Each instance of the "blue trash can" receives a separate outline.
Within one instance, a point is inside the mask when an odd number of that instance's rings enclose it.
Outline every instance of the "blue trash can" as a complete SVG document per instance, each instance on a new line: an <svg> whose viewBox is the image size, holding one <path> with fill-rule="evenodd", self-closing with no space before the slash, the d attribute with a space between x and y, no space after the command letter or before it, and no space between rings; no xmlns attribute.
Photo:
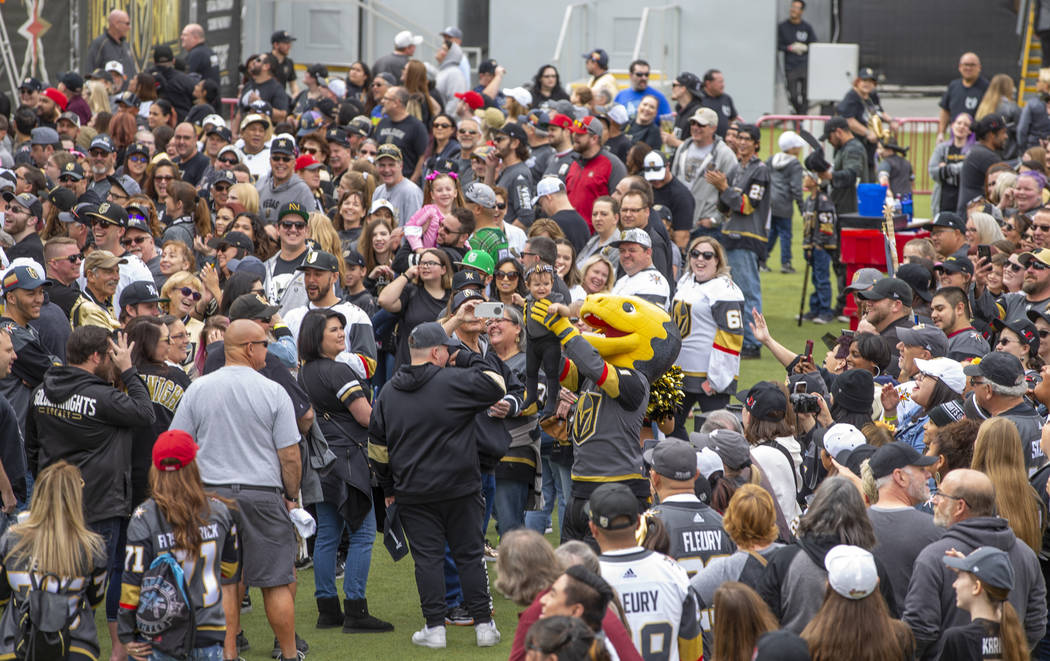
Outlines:
<svg viewBox="0 0 1050 661"><path fill-rule="evenodd" d="M858 214L865 217L883 217L883 210L885 203L887 187L877 184L864 183L857 186L858 206Z"/></svg>

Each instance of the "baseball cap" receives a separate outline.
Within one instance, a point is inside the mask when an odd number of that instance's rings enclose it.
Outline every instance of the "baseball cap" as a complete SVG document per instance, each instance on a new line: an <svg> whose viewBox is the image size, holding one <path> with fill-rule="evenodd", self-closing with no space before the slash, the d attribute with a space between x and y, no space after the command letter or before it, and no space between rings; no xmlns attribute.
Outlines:
<svg viewBox="0 0 1050 661"><path fill-rule="evenodd" d="M484 97L479 93L469 89L468 91L454 94L455 97L465 102L473 111L484 107L485 103Z"/></svg>
<svg viewBox="0 0 1050 661"><path fill-rule="evenodd" d="M125 173L120 175L111 175L107 176L107 180L111 185L119 188L125 192L129 197L141 194L141 188L135 180Z"/></svg>
<svg viewBox="0 0 1050 661"><path fill-rule="evenodd" d="M938 457L929 456L921 454L909 444L901 441L896 441L884 445L878 448L869 460L869 464L874 478L876 479L890 475L895 470L909 466L924 467L933 465L938 461Z"/></svg>
<svg viewBox="0 0 1050 661"><path fill-rule="evenodd" d="M161 298L154 282L150 281L135 281L125 286L120 295L119 302L121 309L129 305L136 305L142 303L165 302L170 299Z"/></svg>
<svg viewBox="0 0 1050 661"><path fill-rule="evenodd" d="M445 346L451 348L458 348L460 345L449 337L439 322L426 322L418 325L413 329L408 339L409 347L415 349L425 349L437 346Z"/></svg>
<svg viewBox="0 0 1050 661"><path fill-rule="evenodd" d="M211 189L215 190L217 185L222 184L226 184L230 186L235 185L237 182L236 175L230 170L216 170L214 173L211 183Z"/></svg>
<svg viewBox="0 0 1050 661"><path fill-rule="evenodd" d="M849 453L866 442L866 438L860 430L852 424L844 423L837 423L828 428L823 435L822 444L823 449L837 462L844 465Z"/></svg>
<svg viewBox="0 0 1050 661"><path fill-rule="evenodd" d="M507 122L501 127L493 132L503 134L513 139L518 139L523 144L527 144L528 137L524 129L517 122Z"/></svg>
<svg viewBox="0 0 1050 661"><path fill-rule="evenodd" d="M1050 324L1050 306L1044 305L1042 311L1036 308L1032 308L1027 311L1027 316L1033 323L1040 319Z"/></svg>
<svg viewBox="0 0 1050 661"><path fill-rule="evenodd" d="M162 432L154 443L152 451L152 459L154 467L160 471L177 471L184 467L194 460L199 448L190 434L184 431L175 429ZM174 464L171 460L175 460Z"/></svg>
<svg viewBox="0 0 1050 661"><path fill-rule="evenodd" d="M207 128L210 124L212 128L218 127L227 127L227 122L218 114L213 113L206 116L200 121L200 126Z"/></svg>
<svg viewBox="0 0 1050 661"><path fill-rule="evenodd" d="M312 269L331 272L338 272L339 268L338 259L332 254L328 252L320 250L308 252L303 262L295 269L298 271L304 271L308 269Z"/></svg>
<svg viewBox="0 0 1050 661"><path fill-rule="evenodd" d="M638 521L639 509L638 499L628 487L621 483L607 483L599 486L591 495L589 499L584 505L584 512L595 525L605 530L618 530L634 527Z"/></svg>
<svg viewBox="0 0 1050 661"><path fill-rule="evenodd" d="M478 66L478 74L494 74L498 66L498 62L492 58L481 61Z"/></svg>
<svg viewBox="0 0 1050 661"><path fill-rule="evenodd" d="M1018 262L1027 268L1032 259L1037 260L1043 264L1050 266L1050 249L1046 248L1043 248L1036 251L1021 253L1018 257Z"/></svg>
<svg viewBox="0 0 1050 661"><path fill-rule="evenodd" d="M347 135L347 131L341 127L335 126L329 126L325 134L326 142L338 144L345 147L351 146Z"/></svg>
<svg viewBox="0 0 1050 661"><path fill-rule="evenodd" d="M31 145L56 145L60 144L60 137L55 129L48 127L36 127L31 130Z"/></svg>
<svg viewBox="0 0 1050 661"><path fill-rule="evenodd" d="M930 226L933 227L943 227L957 230L961 232L965 232L965 222L959 214L949 211L944 211L937 214Z"/></svg>
<svg viewBox="0 0 1050 661"><path fill-rule="evenodd" d="M788 149L799 148L804 148L806 144L799 134L793 131L785 131L778 139L778 146L781 151L787 151Z"/></svg>
<svg viewBox="0 0 1050 661"><path fill-rule="evenodd" d="M666 171L666 166L665 161L660 152L654 150L646 154L643 160L643 166L644 178L648 181L661 181L665 177Z"/></svg>
<svg viewBox="0 0 1050 661"><path fill-rule="evenodd" d="M366 262L362 254L355 249L351 248L343 251L343 258L347 267L357 266L364 267L366 266Z"/></svg>
<svg viewBox="0 0 1050 661"><path fill-rule="evenodd" d="M215 238L209 241L209 245L214 248L235 247L250 253L254 248L253 242L245 233L237 231L230 231L223 236Z"/></svg>
<svg viewBox="0 0 1050 661"><path fill-rule="evenodd" d="M758 638L755 648L753 661L811 661L808 643L797 634L787 630L776 630L764 633Z"/></svg>
<svg viewBox="0 0 1050 661"><path fill-rule="evenodd" d="M851 284L844 289L846 293L862 291L869 289L878 281L886 276L882 272L874 268L862 268L854 273Z"/></svg>
<svg viewBox="0 0 1050 661"><path fill-rule="evenodd" d="M953 400L941 404L932 408L929 412L929 420L938 427L942 427L948 424L962 420L965 416L965 409L961 400Z"/></svg>
<svg viewBox="0 0 1050 661"><path fill-rule="evenodd" d="M965 273L973 276L974 270L973 264L968 258L951 255L934 266L936 271L942 271L946 273Z"/></svg>
<svg viewBox="0 0 1050 661"><path fill-rule="evenodd" d="M297 137L301 138L321 128L323 114L317 110L309 110L301 114L298 125L298 129L296 133Z"/></svg>
<svg viewBox="0 0 1050 661"><path fill-rule="evenodd" d="M298 39L294 37L286 30L278 30L273 32L271 36L271 43L293 42Z"/></svg>
<svg viewBox="0 0 1050 661"><path fill-rule="evenodd" d="M397 217L397 210L390 201L380 198L372 199L372 203L369 210L369 214L375 213L378 209L388 209L396 220Z"/></svg>
<svg viewBox="0 0 1050 661"><path fill-rule="evenodd" d="M787 399L785 393L775 384L767 381L763 381L756 384L747 391L735 393L736 398L744 404L745 408L751 416L757 419L777 422L785 418L787 405Z"/></svg>
<svg viewBox="0 0 1050 661"><path fill-rule="evenodd" d="M609 58L607 52L603 49L598 48L582 55L583 59L588 59L593 61L603 68L608 68Z"/></svg>
<svg viewBox="0 0 1050 661"><path fill-rule="evenodd" d="M900 265L894 276L904 281L910 286L914 294L923 300L928 303L932 300L933 294L933 286L932 275L928 268L921 264L908 263Z"/></svg>
<svg viewBox="0 0 1050 661"><path fill-rule="evenodd" d="M278 221L282 219L284 216L293 214L299 216L305 221L309 221L309 213L302 205L297 202L288 202L281 207L278 214Z"/></svg>
<svg viewBox="0 0 1050 661"><path fill-rule="evenodd" d="M456 265L470 267L482 271L491 276L493 274L495 266L492 256L488 252L481 250L469 250L460 262L456 262Z"/></svg>
<svg viewBox="0 0 1050 661"><path fill-rule="evenodd" d="M260 279L264 279L267 273L266 268L262 261L253 255L248 255L239 259L231 259L229 262L229 269L233 272L243 272L252 274Z"/></svg>
<svg viewBox="0 0 1050 661"><path fill-rule="evenodd" d="M605 119L617 125L622 128L630 122L626 108L622 104L614 103L606 108L604 111L599 111L595 114L601 119Z"/></svg>
<svg viewBox="0 0 1050 661"><path fill-rule="evenodd" d="M95 268L102 268L107 269L116 267L127 263L127 259L117 257L110 252L105 250L94 250L85 257L83 268L85 272Z"/></svg>
<svg viewBox="0 0 1050 661"><path fill-rule="evenodd" d="M610 245L617 248L624 243L633 243L638 244L646 248L652 248L652 239L646 230L639 228L632 228L623 232L618 240L611 242Z"/></svg>
<svg viewBox="0 0 1050 661"><path fill-rule="evenodd" d="M896 333L898 340L906 346L917 346L929 351L934 358L946 357L948 344L946 336L942 330L934 325L919 324L910 328L898 327Z"/></svg>
<svg viewBox="0 0 1050 661"><path fill-rule="evenodd" d="M511 88L503 88L502 92L505 97L513 98L516 101L522 106L526 108L532 104L532 95L529 90L522 86L519 86Z"/></svg>
<svg viewBox="0 0 1050 661"><path fill-rule="evenodd" d="M20 82L18 89L21 90L28 90L38 92L43 91L43 86L41 82L35 78L31 77L27 77Z"/></svg>
<svg viewBox="0 0 1050 661"><path fill-rule="evenodd" d="M295 164L295 171L298 172L302 170L314 170L322 168L323 164L318 161L310 154L303 154L296 159Z"/></svg>
<svg viewBox="0 0 1050 661"><path fill-rule="evenodd" d="M697 452L695 447L689 443L680 439L668 438L658 443L643 453L644 460L652 467L654 472L677 481L687 481L695 478L697 469Z"/></svg>
<svg viewBox="0 0 1050 661"><path fill-rule="evenodd" d="M370 119L366 116L362 115L358 115L351 119L346 128L346 132L365 137L370 136L373 126Z"/></svg>
<svg viewBox="0 0 1050 661"><path fill-rule="evenodd" d="M878 78L873 68L869 67L863 67L858 71L857 78L861 80L872 80L877 82Z"/></svg>
<svg viewBox="0 0 1050 661"><path fill-rule="evenodd" d="M151 231L147 220L148 216L148 211L144 205L133 204L128 207L129 216L127 229L132 231L132 229L151 234Z"/></svg>
<svg viewBox="0 0 1050 661"><path fill-rule="evenodd" d="M70 212L75 204L76 200L76 194L71 190L65 187L59 186L55 186L47 191L47 200L59 210L60 214Z"/></svg>
<svg viewBox="0 0 1050 661"><path fill-rule="evenodd" d="M570 132L575 132L573 129L573 119L566 115L561 113L555 113L550 116L550 126L557 126L563 129L570 130Z"/></svg>
<svg viewBox="0 0 1050 661"><path fill-rule="evenodd" d="M475 203L484 208L491 209L496 208L497 203L495 194L491 187L486 184L475 181L467 185L464 190L464 196L466 200Z"/></svg>
<svg viewBox="0 0 1050 661"><path fill-rule="evenodd" d="M1003 119L999 114L994 113L984 117L975 123L973 129L976 138L979 140L989 134L997 132L1006 128L1006 125Z"/></svg>
<svg viewBox="0 0 1050 661"><path fill-rule="evenodd" d="M718 123L718 117L714 110L706 107L703 107L696 110L689 120L690 123L696 123L702 126L716 126Z"/></svg>
<svg viewBox="0 0 1050 661"><path fill-rule="evenodd" d="M970 573L983 583L1000 589L1011 590L1014 585L1015 574L1008 553L995 547L989 546L981 546L963 558L948 556L942 556L942 562L950 568Z"/></svg>
<svg viewBox="0 0 1050 661"><path fill-rule="evenodd" d="M67 111L60 114L58 121L68 121L78 128L81 126L80 118L75 112Z"/></svg>
<svg viewBox="0 0 1050 661"><path fill-rule="evenodd" d="M449 26L440 32L440 36L445 36L450 37L456 39L462 39L463 35L462 31L457 27L453 26Z"/></svg>
<svg viewBox="0 0 1050 661"><path fill-rule="evenodd" d="M843 544L834 547L825 555L824 562L830 587L838 594L848 599L855 600L862 599L870 595L876 590L879 579L874 557L869 551L857 546Z"/></svg>
<svg viewBox="0 0 1050 661"><path fill-rule="evenodd" d="M294 141L289 138L282 137L273 140L270 145L270 155L278 154L281 155L294 156L296 151Z"/></svg>
<svg viewBox="0 0 1050 661"><path fill-rule="evenodd" d="M107 61L104 67L105 72L115 72L122 76L126 75L125 74L123 66L121 62L115 60Z"/></svg>
<svg viewBox="0 0 1050 661"><path fill-rule="evenodd" d="M745 437L740 433L734 430L722 429L711 430L708 436L708 447L718 455L725 466L732 470L738 470L750 464L750 447Z"/></svg>
<svg viewBox="0 0 1050 661"><path fill-rule="evenodd" d="M836 405L846 411L856 413L871 413L875 391L872 373L865 369L852 369L844 372L835 379L831 387L831 393Z"/></svg>
<svg viewBox="0 0 1050 661"><path fill-rule="evenodd" d="M836 116L829 119L825 122L821 140L827 140L834 131L841 129L849 131L849 124L845 118Z"/></svg>
<svg viewBox="0 0 1050 661"><path fill-rule="evenodd" d="M66 163L59 175L59 180L65 177L69 177L76 181L79 181L83 179L85 175L82 166L76 161L71 161Z"/></svg>
<svg viewBox="0 0 1050 661"><path fill-rule="evenodd" d="M327 79L329 76L329 72L326 66L321 63L315 63L307 67L307 73L317 79Z"/></svg>
<svg viewBox="0 0 1050 661"><path fill-rule="evenodd" d="M111 153L116 151L115 145L109 135L105 134L98 134L91 141L89 149L99 149Z"/></svg>
<svg viewBox="0 0 1050 661"><path fill-rule="evenodd" d="M245 293L235 299L229 310L230 320L247 319L269 320L273 315L279 311L279 306L272 305L260 295L256 293Z"/></svg>
<svg viewBox="0 0 1050 661"><path fill-rule="evenodd" d="M920 373L936 378L958 394L962 394L966 381L962 366L959 362L946 357L938 357L928 360L916 358L914 362Z"/></svg>
<svg viewBox="0 0 1050 661"><path fill-rule="evenodd" d="M574 133L580 134L587 133L598 137L602 136L604 129L603 125L597 117L593 116L587 116L574 122Z"/></svg>
<svg viewBox="0 0 1050 661"><path fill-rule="evenodd" d="M468 287L481 289L485 284L479 272L472 269L463 269L454 274L452 280L452 292L458 292Z"/></svg>
<svg viewBox="0 0 1050 661"><path fill-rule="evenodd" d="M451 310L454 312L458 310L464 303L470 300L485 300L485 296L477 289L471 288L464 288L454 294L452 300Z"/></svg>
<svg viewBox="0 0 1050 661"><path fill-rule="evenodd" d="M103 202L96 210L87 214L89 216L105 222L123 227L127 227L127 221L128 217L125 208L118 204L107 202Z"/></svg>
<svg viewBox="0 0 1050 661"><path fill-rule="evenodd" d="M32 290L42 286L49 286L51 283L47 281L44 273L31 266L23 265L11 266L4 274L2 283L3 287L3 294L15 289L23 289Z"/></svg>
<svg viewBox="0 0 1050 661"><path fill-rule="evenodd" d="M998 385L1005 387L1013 387L1021 385L1024 381L1024 369L1018 358L1006 352L994 351L987 354L982 358L964 367L963 372L966 376L977 377L982 377Z"/></svg>
<svg viewBox="0 0 1050 661"><path fill-rule="evenodd" d="M166 45L156 45L153 50L153 61L156 63L166 63L174 61L174 56L171 47Z"/></svg>
<svg viewBox="0 0 1050 661"><path fill-rule="evenodd" d="M136 107L140 105L141 101L137 95L129 91L125 91L115 96L115 103Z"/></svg>
<svg viewBox="0 0 1050 661"><path fill-rule="evenodd" d="M220 137L223 142L230 143L233 141L232 133L230 129L224 126L215 125L206 131L206 136L210 136L215 135Z"/></svg>
<svg viewBox="0 0 1050 661"><path fill-rule="evenodd" d="M67 223L76 222L87 223L87 213L97 210L97 205L89 202L81 202L75 204L71 210L67 212L60 212L58 215L60 222Z"/></svg>
<svg viewBox="0 0 1050 661"><path fill-rule="evenodd" d="M377 154L374 161L377 163L381 160L387 158L393 159L399 162L403 161L402 153L399 147L391 142L378 146Z"/></svg>
<svg viewBox="0 0 1050 661"><path fill-rule="evenodd" d="M68 105L69 100L67 96L55 88L49 87L44 90L43 95L52 101L63 111L65 111Z"/></svg>
<svg viewBox="0 0 1050 661"><path fill-rule="evenodd" d="M1032 355L1036 355L1039 349L1040 339L1036 328L1033 321L1027 318L1019 318L1006 321L996 318L991 321L991 326L995 331L1000 332L1005 328L1009 329L1018 336L1021 343L1027 346Z"/></svg>
<svg viewBox="0 0 1050 661"><path fill-rule="evenodd" d="M1 196L6 202L18 204L28 210L30 214L39 219L42 215L42 207L38 197L30 193L23 193L16 195L6 189Z"/></svg>
<svg viewBox="0 0 1050 661"><path fill-rule="evenodd" d="M240 129L243 130L252 123L262 123L268 127L270 126L270 121L269 117L263 114L255 113L254 112L246 115L240 124Z"/></svg>
<svg viewBox="0 0 1050 661"><path fill-rule="evenodd" d="M702 93L702 83L700 78L692 72L684 71L677 76L675 80L676 83L684 87L695 96L699 97Z"/></svg>
<svg viewBox="0 0 1050 661"><path fill-rule="evenodd" d="M413 35L411 31L405 30L396 34L394 38L394 44L396 48L401 49L414 45L419 46L423 41L423 36L419 35Z"/></svg>
<svg viewBox="0 0 1050 661"><path fill-rule="evenodd" d="M876 300L890 299L900 301L907 305L911 305L913 298L913 294L911 288L904 281L897 278L889 277L884 277L867 290L856 292L857 296L865 300Z"/></svg>
<svg viewBox="0 0 1050 661"><path fill-rule="evenodd" d="M544 176L537 184L536 189L537 195L532 198L532 204L536 205L541 197L565 191L565 185L559 177L553 176Z"/></svg>

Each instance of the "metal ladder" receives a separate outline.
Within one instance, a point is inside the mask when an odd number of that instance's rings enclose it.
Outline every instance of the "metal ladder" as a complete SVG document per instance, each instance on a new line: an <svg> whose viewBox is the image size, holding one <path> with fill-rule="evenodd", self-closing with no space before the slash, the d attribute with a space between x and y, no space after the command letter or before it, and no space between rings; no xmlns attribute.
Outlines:
<svg viewBox="0 0 1050 661"><path fill-rule="evenodd" d="M1042 49L1041 42L1034 32L1035 18L1035 2L1028 2L1026 25L1024 31L1024 44L1021 59L1021 74L1018 89L1018 104L1023 107L1025 94L1036 93L1036 85L1042 61Z"/></svg>
<svg viewBox="0 0 1050 661"><path fill-rule="evenodd" d="M16 62L11 48L11 44L5 21L0 16L0 69L5 70L12 94L17 98L18 80ZM0 0L0 5L4 4L4 0Z"/></svg>

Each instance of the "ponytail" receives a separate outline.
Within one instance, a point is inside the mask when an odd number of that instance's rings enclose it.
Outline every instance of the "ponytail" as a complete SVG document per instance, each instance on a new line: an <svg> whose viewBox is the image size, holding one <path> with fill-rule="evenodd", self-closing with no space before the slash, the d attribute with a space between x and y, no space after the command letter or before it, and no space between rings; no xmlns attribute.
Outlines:
<svg viewBox="0 0 1050 661"><path fill-rule="evenodd" d="M604 642L605 638L600 632L594 637L588 650L587 656L590 661L611 661L611 656L605 646Z"/></svg>
<svg viewBox="0 0 1050 661"><path fill-rule="evenodd" d="M194 207L192 213L194 221L196 232L202 239L213 232L210 209L207 200L198 194L195 200Z"/></svg>
<svg viewBox="0 0 1050 661"><path fill-rule="evenodd" d="M1029 649L1025 632L1021 625L1016 611L1008 599L1009 590L993 587L981 582L982 586L992 603L1000 608L1001 617L1000 626L1001 658L1005 661L1029 661Z"/></svg>

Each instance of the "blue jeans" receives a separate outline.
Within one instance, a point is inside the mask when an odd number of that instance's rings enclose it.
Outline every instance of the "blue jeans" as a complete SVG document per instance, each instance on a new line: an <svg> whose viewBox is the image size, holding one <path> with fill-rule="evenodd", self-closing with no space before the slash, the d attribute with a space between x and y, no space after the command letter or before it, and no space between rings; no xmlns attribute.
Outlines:
<svg viewBox="0 0 1050 661"><path fill-rule="evenodd" d="M525 509L529 492L529 483L506 479L496 479L494 504L497 520L497 530L501 539L507 532L525 526Z"/></svg>
<svg viewBox="0 0 1050 661"><path fill-rule="evenodd" d="M114 517L94 522L87 527L102 537L106 548L107 557L108 581L106 593L106 611L107 621L112 622L116 621L120 598L122 573L124 564L126 540L127 519L123 517Z"/></svg>
<svg viewBox="0 0 1050 661"><path fill-rule="evenodd" d="M314 546L315 598L338 597L335 580L338 545L347 522L339 515L337 507L327 502L320 502L315 505L317 516L317 534ZM343 582L343 591L346 599L364 599L369 572L373 546L375 542L377 530L373 508L368 513L358 529L350 533Z"/></svg>
<svg viewBox="0 0 1050 661"><path fill-rule="evenodd" d="M571 493L571 468L549 458L542 457L542 493L544 501L543 509L538 511L530 511L525 513L525 525L543 534L546 528L552 524L551 516L556 502L558 503L558 513L559 527L564 520L565 509L567 501Z"/></svg>
<svg viewBox="0 0 1050 661"><path fill-rule="evenodd" d="M809 310L811 314L825 318L834 316L832 308L832 291L830 277L830 268L832 261L831 255L821 248L815 247L813 251L811 279L813 290L809 299Z"/></svg>
<svg viewBox="0 0 1050 661"><path fill-rule="evenodd" d="M727 250L727 257L731 270L731 278L741 289L745 299L745 320L750 320L753 308L762 313L762 295L760 278L758 268L758 258L755 252L745 249ZM761 346L751 331L749 323L744 323L744 334L743 349L757 349Z"/></svg>
<svg viewBox="0 0 1050 661"><path fill-rule="evenodd" d="M482 472L481 476L482 480L482 492L484 499L483 531L486 535L490 520L492 515L496 489L496 481L494 472Z"/></svg>
<svg viewBox="0 0 1050 661"><path fill-rule="evenodd" d="M775 216L771 216L771 221L767 254L772 255L779 236L781 243L781 264L788 267L791 263L792 218L788 217L786 218Z"/></svg>
<svg viewBox="0 0 1050 661"><path fill-rule="evenodd" d="M218 644L207 647L194 649L188 656L185 661L222 661L223 657L223 648L221 644ZM158 651L153 651L149 657L150 661L180 661L176 658Z"/></svg>

